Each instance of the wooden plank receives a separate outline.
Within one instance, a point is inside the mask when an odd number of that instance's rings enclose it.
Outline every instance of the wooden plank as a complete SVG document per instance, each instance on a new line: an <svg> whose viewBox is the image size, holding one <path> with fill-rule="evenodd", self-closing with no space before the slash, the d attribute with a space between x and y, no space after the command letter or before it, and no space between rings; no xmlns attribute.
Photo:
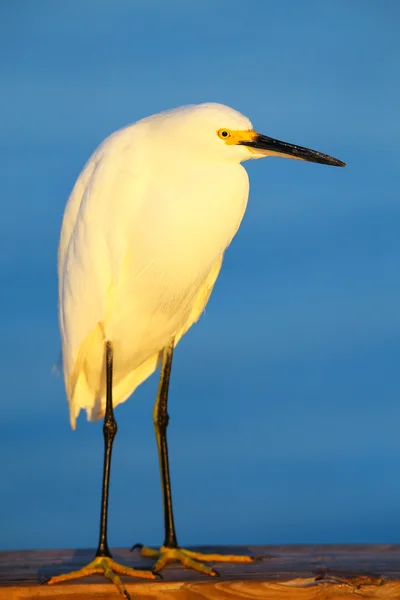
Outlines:
<svg viewBox="0 0 400 600"><path fill-rule="evenodd" d="M199 600L232 600L236 599L293 600L336 600L364 598L400 600L400 545L358 546L319 545L315 546L283 546L198 548L201 552L247 553L261 558L253 563L240 565L214 564L222 577L212 579L183 568L178 564L169 565L163 572L164 580L151 581L123 579L132 599ZM40 585L40 581L53 575L79 568L92 559L94 550L82 550L48 550L9 552L0 552L0 600L52 599L63 600L116 600L120 597L115 587L100 576L52 586ZM125 549L114 550L114 558L121 563L140 568L149 568L152 563Z"/></svg>

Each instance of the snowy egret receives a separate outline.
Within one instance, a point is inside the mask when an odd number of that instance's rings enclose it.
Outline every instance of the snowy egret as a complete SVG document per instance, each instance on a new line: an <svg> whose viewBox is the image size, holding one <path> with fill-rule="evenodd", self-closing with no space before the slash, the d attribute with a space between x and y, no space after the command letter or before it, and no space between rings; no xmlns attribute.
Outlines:
<svg viewBox="0 0 400 600"><path fill-rule="evenodd" d="M72 428L82 408L90 420L104 419L103 429L105 444L99 544L94 560L80 570L54 577L48 583L54 583L101 572L116 584L122 595L129 596L117 573L152 578L171 560L178 560L187 566L210 575L217 573L202 561L250 562L252 557L199 554L178 547L174 524L166 433L168 422L167 406L169 382L174 346L202 314L220 270L224 254L241 223L247 204L249 188L248 176L241 162L272 155L336 166L346 166L343 162L321 153L255 133L249 118L222 104L207 103L179 108L146 118L116 132L106 139L92 155L78 178L67 204L63 220L58 254L59 310L64 375ZM159 456L165 520L165 541L159 551L140 546L142 555L157 559L153 571L140 571L118 564L112 559L107 542L107 516L111 453L117 428L113 408L128 398L139 385L161 365L160 381L153 415Z"/></svg>

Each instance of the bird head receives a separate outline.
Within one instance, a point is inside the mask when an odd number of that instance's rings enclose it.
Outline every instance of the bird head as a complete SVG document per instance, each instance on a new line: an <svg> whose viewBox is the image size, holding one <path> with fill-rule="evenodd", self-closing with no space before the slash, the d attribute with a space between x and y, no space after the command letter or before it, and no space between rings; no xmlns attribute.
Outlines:
<svg viewBox="0 0 400 600"><path fill-rule="evenodd" d="M187 156L192 155L198 159L240 163L248 159L261 158L269 156L275 156L335 166L346 166L343 162L328 155L300 146L281 141L256 132L248 118L230 107L215 103L206 103L182 107L161 113L145 120L162 135L162 139L177 148Z"/></svg>

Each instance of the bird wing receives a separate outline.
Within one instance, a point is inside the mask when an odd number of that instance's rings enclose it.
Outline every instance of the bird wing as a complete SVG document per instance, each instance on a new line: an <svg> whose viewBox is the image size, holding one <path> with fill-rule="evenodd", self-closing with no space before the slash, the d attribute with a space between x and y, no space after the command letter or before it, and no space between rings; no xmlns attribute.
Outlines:
<svg viewBox="0 0 400 600"><path fill-rule="evenodd" d="M143 180L140 164L135 160L134 139L128 127L106 139L89 160L79 177L68 201L64 215L60 239L58 258L59 296L59 316L61 335L64 375L68 399L72 403L77 382L90 345L99 335L104 337L103 324L106 318L112 288L117 279L126 253L127 243L127 229L143 197L141 191ZM71 421L74 425L73 409L71 405Z"/></svg>

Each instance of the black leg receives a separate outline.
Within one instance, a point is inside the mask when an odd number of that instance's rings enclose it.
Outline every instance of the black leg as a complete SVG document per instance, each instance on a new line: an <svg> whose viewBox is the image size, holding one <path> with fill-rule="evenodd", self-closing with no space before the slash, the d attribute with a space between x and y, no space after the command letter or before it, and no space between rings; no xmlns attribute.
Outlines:
<svg viewBox="0 0 400 600"><path fill-rule="evenodd" d="M150 548L136 543L131 549L140 549L141 556L156 559L153 569L153 573L158 573L170 562L178 561L186 567L211 576L217 576L219 572L202 562L243 563L250 563L253 559L248 556L243 556L214 554L208 554L182 548L178 545L175 529L173 513L170 474L169 467L167 437L167 428L169 419L167 407L168 401L168 393L174 346L172 342L163 352L161 372L156 402L154 408L153 416L158 450L161 476L165 529L165 539L162 547L158 549Z"/></svg>
<svg viewBox="0 0 400 600"><path fill-rule="evenodd" d="M111 342L107 341L106 344L106 408L103 425L104 443L104 463L102 493L99 542L96 556L112 557L108 547L107 537L108 500L109 494L110 468L113 442L117 431L117 424L114 416L112 398L113 357L113 351Z"/></svg>
<svg viewBox="0 0 400 600"><path fill-rule="evenodd" d="M113 443L117 430L117 424L114 417L112 399L113 352L111 341L106 341L106 409L104 418L103 429L105 446L101 509L99 542L95 558L87 565L77 570L55 576L47 580L48 585L77 579L91 575L103 574L107 578L112 581L126 600L130 600L130 596L119 576L121 575L154 579L155 575L150 571L139 570L121 565L113 560L107 542L107 522L111 456Z"/></svg>
<svg viewBox="0 0 400 600"><path fill-rule="evenodd" d="M169 416L167 411L168 393L174 346L173 341L163 352L163 357L158 392L153 414L154 423L159 456L163 500L164 512L165 534L164 546L170 548L178 548L173 513L171 488L167 439L167 428L169 420Z"/></svg>

